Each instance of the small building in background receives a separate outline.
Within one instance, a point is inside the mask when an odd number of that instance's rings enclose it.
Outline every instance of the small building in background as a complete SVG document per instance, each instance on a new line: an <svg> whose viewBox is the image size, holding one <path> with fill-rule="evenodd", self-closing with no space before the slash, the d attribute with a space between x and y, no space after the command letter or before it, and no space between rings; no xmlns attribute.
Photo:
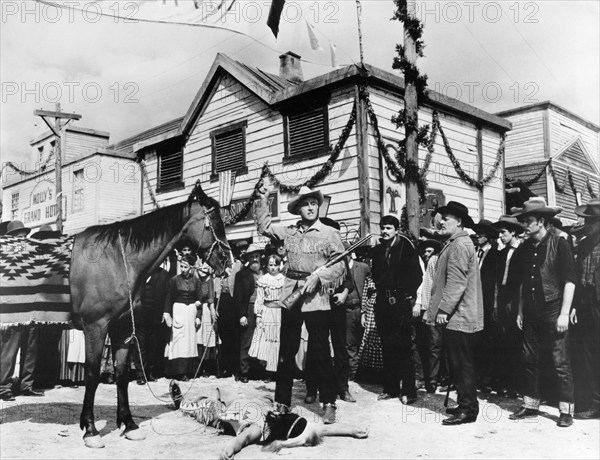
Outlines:
<svg viewBox="0 0 600 460"><path fill-rule="evenodd" d="M560 206L564 210L558 215L566 225L574 222L578 219L573 210L575 206L586 203L594 196L600 196L600 127L553 103L547 101L500 112L496 114L512 122L512 130L507 134L505 166L508 182L525 184L535 195L545 197L549 206Z"/></svg>
<svg viewBox="0 0 600 460"><path fill-rule="evenodd" d="M140 214L141 178L139 167L135 162L132 155L113 149L109 144L109 133L81 127L70 125L64 129L61 146L62 166L62 194L63 234L73 234L93 225L103 224L134 217ZM30 141L33 161L16 164L7 164L3 171L3 198L2 221L20 220L35 233L42 224L50 224L55 228L57 205L55 162L55 149L58 138L48 130Z"/></svg>

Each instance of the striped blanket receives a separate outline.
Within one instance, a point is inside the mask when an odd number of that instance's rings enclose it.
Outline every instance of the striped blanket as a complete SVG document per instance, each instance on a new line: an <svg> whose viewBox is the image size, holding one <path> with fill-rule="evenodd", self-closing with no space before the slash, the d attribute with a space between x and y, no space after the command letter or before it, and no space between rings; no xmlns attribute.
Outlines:
<svg viewBox="0 0 600 460"><path fill-rule="evenodd" d="M37 323L65 324L69 322L71 309L69 279L69 274L73 237L64 237L46 240L22 239L9 236L0 236L0 328Z"/></svg>

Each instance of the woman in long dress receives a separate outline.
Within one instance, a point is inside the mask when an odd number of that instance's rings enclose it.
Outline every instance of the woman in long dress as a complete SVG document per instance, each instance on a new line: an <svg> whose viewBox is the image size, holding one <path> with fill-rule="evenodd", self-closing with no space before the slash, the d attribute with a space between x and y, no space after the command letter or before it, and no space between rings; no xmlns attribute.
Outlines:
<svg viewBox="0 0 600 460"><path fill-rule="evenodd" d="M201 360L204 354L203 368L206 374L216 374L216 363L217 355L216 350L218 339L214 325L216 317L215 307L214 303L215 299L215 290L214 281L211 274L212 270L209 265L204 262L197 265L196 274L201 284L201 293L199 299L202 305L202 310L201 323L197 333L198 355Z"/></svg>
<svg viewBox="0 0 600 460"><path fill-rule="evenodd" d="M162 319L171 330L171 338L165 349L165 355L168 359L165 371L167 375L177 376L180 380L187 380L194 375L194 360L198 355L196 333L196 329L200 324L202 311L200 299L202 294L202 288L200 280L194 276L191 269L195 262L195 258L190 255L183 255L179 262L181 272L169 281L165 303L165 308Z"/></svg>
<svg viewBox="0 0 600 460"><path fill-rule="evenodd" d="M249 351L249 355L265 363L265 369L269 372L276 372L279 358L280 335L281 325L281 310L282 306L279 301L285 278L281 271L281 257L275 253L268 257L267 273L258 279L256 288L257 294L254 308L257 324Z"/></svg>

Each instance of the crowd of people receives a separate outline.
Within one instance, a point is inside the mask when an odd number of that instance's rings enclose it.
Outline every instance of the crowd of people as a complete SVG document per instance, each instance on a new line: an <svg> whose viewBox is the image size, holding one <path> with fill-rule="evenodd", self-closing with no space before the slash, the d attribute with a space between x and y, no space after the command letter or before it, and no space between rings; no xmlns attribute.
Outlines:
<svg viewBox="0 0 600 460"><path fill-rule="evenodd" d="M396 216L383 216L379 242L347 252L336 221L318 215L323 199L321 192L304 187L288 205L288 212L300 218L293 226L272 222L267 205L268 190L261 190L262 201L256 210L257 231L271 240L265 247L239 240L234 244L235 262L224 278L216 278L209 266L195 255L187 242L181 242L170 261L150 273L141 291L141 307L135 310L137 341L132 341L132 378L140 385L164 376L184 381L199 375L232 376L242 384L252 379L275 381L274 401L281 413L290 412L294 378L305 380L305 404L321 403L324 424L336 423L336 401L356 402L348 383L353 380L375 380L383 385L377 400L397 399L404 405L416 404L421 389L429 393L456 390L457 406L448 408L444 426L475 422L479 414L478 391L505 397L522 397L523 405L511 416L512 420L537 416L543 400L559 408L558 426L569 427L575 418L598 418L600 414L599 354L600 200L595 199L573 210L582 219L579 226L561 229L560 208L547 206L543 198L534 197L494 222L484 219L475 224L464 204L452 200L437 210L434 228L423 229L417 241L402 233ZM83 344L73 331L33 325L3 330L0 393L3 400L14 400L14 394L42 396L41 390L65 381L82 381ZM9 235L25 237L29 231L17 220L8 226ZM110 345L107 341L103 362L106 381L111 381ZM21 349L21 369L17 378L13 378L17 350ZM55 235L32 235L39 239ZM35 339L43 336L43 347Z"/></svg>

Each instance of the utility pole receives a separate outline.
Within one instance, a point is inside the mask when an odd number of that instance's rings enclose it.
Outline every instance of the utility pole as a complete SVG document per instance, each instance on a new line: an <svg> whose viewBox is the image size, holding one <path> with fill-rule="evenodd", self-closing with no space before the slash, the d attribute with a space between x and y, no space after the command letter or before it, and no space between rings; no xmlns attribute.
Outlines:
<svg viewBox="0 0 600 460"><path fill-rule="evenodd" d="M417 142L418 112L417 90L414 81L407 81L405 76L405 92L404 96L406 116L407 123L405 127L406 139L406 157L407 163L413 161L418 165L418 146ZM417 238L419 237L419 194L417 184L411 180L407 180L405 184L406 190L406 206L409 228L409 232ZM404 24L404 45L405 57L411 64L415 65L417 58L416 44L407 29L406 24ZM414 16L416 9L415 0L407 0L407 15Z"/></svg>
<svg viewBox="0 0 600 460"><path fill-rule="evenodd" d="M61 108L60 103L56 103L54 112L42 110L35 110L33 115L40 116L56 137L55 150L54 152L55 156L56 205L56 230L62 233L63 229L62 214L62 155L63 129L71 120L79 120L82 116L78 114L72 114L61 112ZM51 125L47 118L55 118L54 126ZM63 125L60 119L65 119L67 120Z"/></svg>

